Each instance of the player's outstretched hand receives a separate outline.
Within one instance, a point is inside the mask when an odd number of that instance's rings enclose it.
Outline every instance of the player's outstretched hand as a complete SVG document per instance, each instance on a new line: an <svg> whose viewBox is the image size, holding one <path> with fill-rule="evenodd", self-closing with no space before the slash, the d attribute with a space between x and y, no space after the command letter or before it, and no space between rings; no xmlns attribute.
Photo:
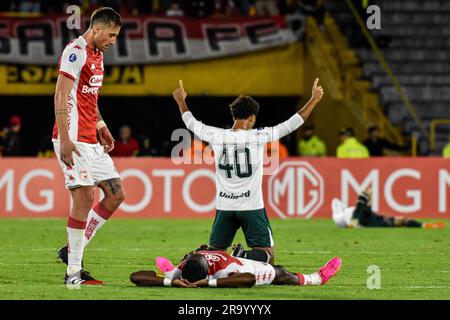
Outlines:
<svg viewBox="0 0 450 320"><path fill-rule="evenodd" d="M66 141L61 141L60 156L61 160L66 166L70 168L70 167L74 166L73 153L74 151L78 156L82 156L81 155L72 141L68 140Z"/></svg>
<svg viewBox="0 0 450 320"><path fill-rule="evenodd" d="M103 127L99 129L98 134L99 132L99 137L101 145L104 147L106 153L107 152L108 153L114 149L114 141L115 141L107 126L103 126Z"/></svg>
<svg viewBox="0 0 450 320"><path fill-rule="evenodd" d="M173 287L188 288L193 288L198 287L194 284L192 284L184 280L178 279L176 279L172 281L172 285Z"/></svg>
<svg viewBox="0 0 450 320"><path fill-rule="evenodd" d="M312 99L316 101L320 101L322 97L324 92L322 87L320 86L318 86L319 78L316 78L312 89Z"/></svg>
<svg viewBox="0 0 450 320"><path fill-rule="evenodd" d="M174 98L177 102L178 103L182 102L186 99L187 95L184 89L183 85L183 81L181 80L179 80L179 87L173 92L173 96Z"/></svg>
<svg viewBox="0 0 450 320"><path fill-rule="evenodd" d="M203 279L199 280L193 283L191 283L197 287L207 287L209 286L208 281L207 279Z"/></svg>

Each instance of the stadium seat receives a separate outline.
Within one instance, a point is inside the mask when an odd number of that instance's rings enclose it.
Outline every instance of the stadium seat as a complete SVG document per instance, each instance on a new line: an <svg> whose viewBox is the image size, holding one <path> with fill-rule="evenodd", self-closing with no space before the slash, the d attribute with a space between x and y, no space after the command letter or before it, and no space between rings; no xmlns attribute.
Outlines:
<svg viewBox="0 0 450 320"><path fill-rule="evenodd" d="M429 130L430 122L436 118L450 118L450 56L450 2L443 0L422 1L418 0L392 0L379 2L382 14L382 29L371 31L373 37L378 44L397 79L415 108L426 129ZM346 36L350 45L354 48L361 63L364 76L369 79L373 90L379 94L380 100L391 122L395 125L401 127L405 134L421 134L419 127L409 112L388 76L385 70L379 63L363 35L345 1L326 1L326 7L338 24L342 31ZM437 146L446 141L448 134L445 130L436 134ZM424 142L422 150L426 153L434 150L426 150ZM419 141L426 141L419 137Z"/></svg>

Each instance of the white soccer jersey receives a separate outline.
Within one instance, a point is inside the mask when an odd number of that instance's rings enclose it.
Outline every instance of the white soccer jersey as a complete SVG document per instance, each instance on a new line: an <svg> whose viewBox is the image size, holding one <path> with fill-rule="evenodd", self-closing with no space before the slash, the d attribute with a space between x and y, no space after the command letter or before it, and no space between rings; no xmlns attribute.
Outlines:
<svg viewBox="0 0 450 320"><path fill-rule="evenodd" d="M188 129L192 131L202 140L207 142L212 146L214 153L216 173L216 206L217 210L235 211L257 210L265 207L262 194L262 186L265 144L276 141L300 127L305 122L297 113L288 120L274 127L267 127L259 129L233 131L229 129L224 129L205 125L195 119L191 112L185 112L182 117Z"/></svg>
<svg viewBox="0 0 450 320"><path fill-rule="evenodd" d="M337 226L342 227L349 227L353 226L352 220L353 214L355 207L346 207L343 202L336 198L332 200L332 216L333 220Z"/></svg>

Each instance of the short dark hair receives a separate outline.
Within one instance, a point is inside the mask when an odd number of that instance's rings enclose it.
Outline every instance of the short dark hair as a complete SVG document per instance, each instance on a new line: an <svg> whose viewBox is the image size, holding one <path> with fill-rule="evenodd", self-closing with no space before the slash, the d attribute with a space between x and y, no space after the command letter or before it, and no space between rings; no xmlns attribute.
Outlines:
<svg viewBox="0 0 450 320"><path fill-rule="evenodd" d="M353 136L355 136L355 132L353 128L349 127L347 127L342 129L341 128L340 134L339 132L340 136L346 135L345 136L355 137Z"/></svg>
<svg viewBox="0 0 450 320"><path fill-rule="evenodd" d="M206 278L208 274L208 268L207 264L206 259L204 259L202 255L198 254L191 254L187 257L182 270L182 278L192 283Z"/></svg>
<svg viewBox="0 0 450 320"><path fill-rule="evenodd" d="M372 126L368 128L368 133L371 134L375 131L380 131L378 126Z"/></svg>
<svg viewBox="0 0 450 320"><path fill-rule="evenodd" d="M99 23L108 24L111 26L122 26L122 22L121 19L120 14L113 9L114 8L107 7L103 7L94 11L92 15L91 16L90 23L90 27L94 26L94 24Z"/></svg>
<svg viewBox="0 0 450 320"><path fill-rule="evenodd" d="M259 105L254 99L249 96L240 95L240 96L233 101L230 105L230 109L233 117L233 119L239 120L240 119L246 119L252 115L256 116L259 110Z"/></svg>

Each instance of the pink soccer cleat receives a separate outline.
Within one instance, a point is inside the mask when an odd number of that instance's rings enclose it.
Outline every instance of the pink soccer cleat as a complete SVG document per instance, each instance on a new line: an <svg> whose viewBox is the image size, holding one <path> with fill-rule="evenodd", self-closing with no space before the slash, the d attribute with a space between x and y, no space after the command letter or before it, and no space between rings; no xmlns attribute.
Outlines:
<svg viewBox="0 0 450 320"><path fill-rule="evenodd" d="M321 285L325 284L328 280L329 280L340 270L342 263L342 261L340 257L334 257L329 261L319 270L319 274L321 277Z"/></svg>
<svg viewBox="0 0 450 320"><path fill-rule="evenodd" d="M174 266L169 259L166 258L161 256L158 256L156 259L156 264L158 267L163 273L172 271L174 268Z"/></svg>

